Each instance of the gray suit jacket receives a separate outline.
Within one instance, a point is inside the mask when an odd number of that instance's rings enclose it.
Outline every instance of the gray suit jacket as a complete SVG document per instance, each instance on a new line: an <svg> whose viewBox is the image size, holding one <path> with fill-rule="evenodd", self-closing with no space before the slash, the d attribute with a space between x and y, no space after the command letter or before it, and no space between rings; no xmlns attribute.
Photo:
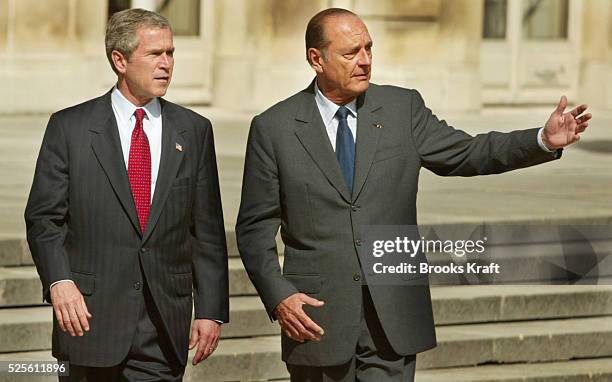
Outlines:
<svg viewBox="0 0 612 382"><path fill-rule="evenodd" d="M305 308L306 312L326 331L321 341L300 344L282 335L283 360L292 364L323 366L345 363L354 354L359 331L362 292L358 254L365 249L360 238L362 225L416 225L416 202L419 172L424 167L442 176L468 176L499 173L552 160L559 155L543 151L537 144L537 128L507 133L492 132L473 137L438 120L425 105L418 91L389 86L372 85L357 101L358 113L355 174L353 192L349 193L316 105L312 83L309 88L279 103L253 119L247 147L241 205L236 230L239 249L245 266L269 313L285 298L298 290L326 302L322 308ZM369 285L374 304L383 328L394 350L403 355L418 353L435 346L436 342L429 287L420 282L416 285L396 286ZM282 273L277 257L275 238L279 226L286 249Z"/></svg>
<svg viewBox="0 0 612 382"><path fill-rule="evenodd" d="M133 339L143 299L142 285L146 281L160 315L173 352L181 363L186 364L188 340L194 299L196 317L229 321L227 255L212 129L209 121L196 113L162 99L162 150L158 179L146 231L141 232L127 174L109 93L103 96L53 114L46 129L25 214L28 243L41 279L45 298L49 300L49 285L59 279L73 279L80 290L93 317L90 322L91 330L82 337L72 337L60 331L54 316L53 354L74 364L99 367L116 365L126 356Z"/></svg>

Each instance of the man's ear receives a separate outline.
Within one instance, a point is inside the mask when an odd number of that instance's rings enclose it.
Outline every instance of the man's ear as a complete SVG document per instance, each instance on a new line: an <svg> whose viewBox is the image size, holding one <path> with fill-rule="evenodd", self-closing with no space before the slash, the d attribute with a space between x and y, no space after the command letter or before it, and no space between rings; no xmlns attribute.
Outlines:
<svg viewBox="0 0 612 382"><path fill-rule="evenodd" d="M126 70L127 62L128 61L126 57L120 52L116 50L113 50L111 54L111 58L115 68L120 74L125 74Z"/></svg>
<svg viewBox="0 0 612 382"><path fill-rule="evenodd" d="M314 48L309 48L307 53L308 53L309 60L312 68L318 73L322 73L323 72L323 68L322 63L324 59L322 51L318 49Z"/></svg>

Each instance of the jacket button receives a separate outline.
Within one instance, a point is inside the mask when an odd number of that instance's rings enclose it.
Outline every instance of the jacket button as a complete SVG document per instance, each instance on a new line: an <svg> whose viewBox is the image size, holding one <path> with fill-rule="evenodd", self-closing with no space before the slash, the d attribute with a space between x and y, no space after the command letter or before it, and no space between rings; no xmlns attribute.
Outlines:
<svg viewBox="0 0 612 382"><path fill-rule="evenodd" d="M361 246L362 245L362 241L359 239L358 238L355 242L355 243L357 246Z"/></svg>
<svg viewBox="0 0 612 382"><path fill-rule="evenodd" d="M360 275L357 273L356 272L353 276L353 280L355 281L359 281L360 279Z"/></svg>
<svg viewBox="0 0 612 382"><path fill-rule="evenodd" d="M135 290L140 290L141 286L141 283L139 282L135 282L133 286Z"/></svg>
<svg viewBox="0 0 612 382"><path fill-rule="evenodd" d="M147 249L146 251L146 247L145 249L144 247L140 249L140 251L142 254L146 253Z"/></svg>
<svg viewBox="0 0 612 382"><path fill-rule="evenodd" d="M359 208L359 206L353 205L351 207L352 211L356 212Z"/></svg>

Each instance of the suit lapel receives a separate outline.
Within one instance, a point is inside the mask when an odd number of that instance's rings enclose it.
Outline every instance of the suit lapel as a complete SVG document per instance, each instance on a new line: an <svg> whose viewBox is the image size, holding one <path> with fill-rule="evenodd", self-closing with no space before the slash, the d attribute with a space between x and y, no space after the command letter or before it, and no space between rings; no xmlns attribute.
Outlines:
<svg viewBox="0 0 612 382"><path fill-rule="evenodd" d="M111 102L110 92L101 98L98 105L92 116L92 120L101 121L89 128L94 133L92 139L92 148L96 157L105 173L124 210L137 231L141 234L135 205L131 191L118 131L117 123L112 109Z"/></svg>
<svg viewBox="0 0 612 382"><path fill-rule="evenodd" d="M371 167L377 148L378 142L382 129L377 111L382 108L381 104L375 101L372 96L375 85L371 84L369 90L357 99L357 134L355 168L355 175L353 189L353 200L357 199L364 185Z"/></svg>
<svg viewBox="0 0 612 382"><path fill-rule="evenodd" d="M189 150L190 148L186 147L182 135L184 128L179 128L180 124L178 120L172 105L160 99L162 111L162 146L159 171L154 192L153 200L146 229L143 235L143 243L149 238L154 228L157 223L166 200L183 158L183 150ZM182 148L179 152L177 148L177 143Z"/></svg>
<svg viewBox="0 0 612 382"><path fill-rule="evenodd" d="M347 188L339 165L328 136L314 97L314 81L307 90L301 93L302 100L295 118L302 126L298 126L295 133L303 146L331 184L341 195L347 202L351 202L351 197Z"/></svg>

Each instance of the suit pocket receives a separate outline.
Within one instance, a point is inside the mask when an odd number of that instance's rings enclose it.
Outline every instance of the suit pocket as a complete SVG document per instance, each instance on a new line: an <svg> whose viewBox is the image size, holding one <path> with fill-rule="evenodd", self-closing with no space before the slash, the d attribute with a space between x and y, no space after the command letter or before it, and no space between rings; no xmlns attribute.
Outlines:
<svg viewBox="0 0 612 382"><path fill-rule="evenodd" d="M307 294L315 294L321 292L322 280L320 275L312 274L284 274L284 276L289 282L295 286L298 291Z"/></svg>
<svg viewBox="0 0 612 382"><path fill-rule="evenodd" d="M390 148L385 148L380 150L376 152L374 162L379 162L385 160L386 160L399 156L404 153L405 149L403 145L397 145L399 146L394 146Z"/></svg>
<svg viewBox="0 0 612 382"><path fill-rule="evenodd" d="M71 274L72 279L75 283L82 295L88 296L92 294L95 288L95 276L94 274L72 271Z"/></svg>
<svg viewBox="0 0 612 382"><path fill-rule="evenodd" d="M179 296L188 296L192 294L192 276L191 272L186 274L177 274L173 275L176 294Z"/></svg>

